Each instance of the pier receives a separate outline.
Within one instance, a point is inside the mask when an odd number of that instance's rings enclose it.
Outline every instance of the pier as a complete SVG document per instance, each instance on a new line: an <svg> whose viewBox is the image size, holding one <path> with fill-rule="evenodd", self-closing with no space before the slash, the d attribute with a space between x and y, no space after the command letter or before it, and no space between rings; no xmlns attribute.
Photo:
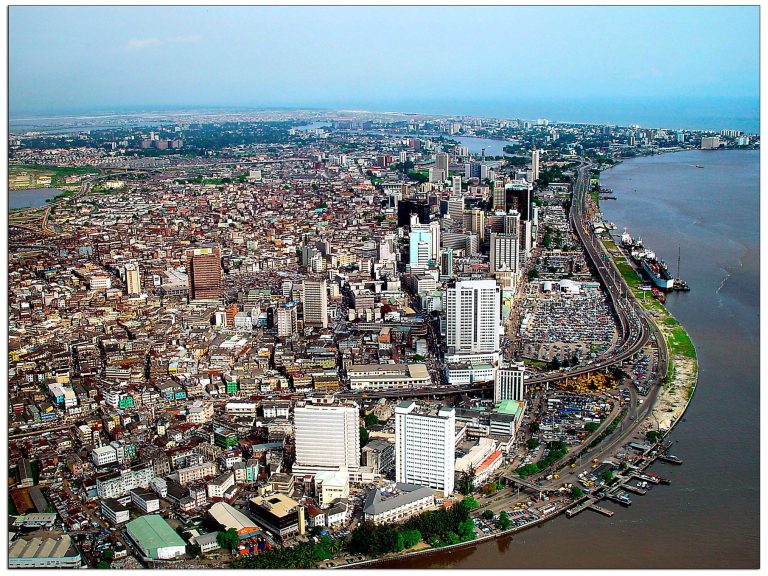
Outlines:
<svg viewBox="0 0 768 576"><path fill-rule="evenodd" d="M601 507L596 504L592 504L588 507L594 511L609 517L611 517L614 515L614 511Z"/></svg>

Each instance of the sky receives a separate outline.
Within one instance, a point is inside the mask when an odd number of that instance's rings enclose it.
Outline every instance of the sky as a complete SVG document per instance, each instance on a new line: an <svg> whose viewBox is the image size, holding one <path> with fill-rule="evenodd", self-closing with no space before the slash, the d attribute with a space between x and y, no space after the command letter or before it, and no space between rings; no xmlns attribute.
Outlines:
<svg viewBox="0 0 768 576"><path fill-rule="evenodd" d="M427 108L461 108L463 103L553 100L577 102L583 100L641 101L647 99L726 98L759 98L759 11L757 7L521 7L205 7L13 6L9 8L9 92L11 116L175 106L308 107L431 112Z"/></svg>

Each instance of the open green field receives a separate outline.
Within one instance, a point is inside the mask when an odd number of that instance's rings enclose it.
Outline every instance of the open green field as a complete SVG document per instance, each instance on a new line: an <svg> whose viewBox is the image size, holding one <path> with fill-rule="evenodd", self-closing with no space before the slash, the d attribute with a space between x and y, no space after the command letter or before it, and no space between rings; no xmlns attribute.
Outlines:
<svg viewBox="0 0 768 576"><path fill-rule="evenodd" d="M98 174L101 170L91 167L64 167L40 165L13 165L9 167L9 186L10 190L28 188L53 187L58 187L67 185L66 178L73 175ZM44 181L40 181L41 178L50 178L50 182ZM26 173L27 177L23 177Z"/></svg>

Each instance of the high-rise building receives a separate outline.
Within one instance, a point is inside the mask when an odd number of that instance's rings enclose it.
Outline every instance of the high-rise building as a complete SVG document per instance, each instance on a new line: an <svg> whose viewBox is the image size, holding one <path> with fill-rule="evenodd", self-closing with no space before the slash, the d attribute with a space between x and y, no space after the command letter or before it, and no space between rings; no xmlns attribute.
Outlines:
<svg viewBox="0 0 768 576"><path fill-rule="evenodd" d="M411 230L409 238L409 263L412 265L419 265L426 266L430 258L432 247L432 234L428 227L422 226Z"/></svg>
<svg viewBox="0 0 768 576"><path fill-rule="evenodd" d="M531 162L532 182L536 182L539 178L540 166L540 150L533 148L531 156Z"/></svg>
<svg viewBox="0 0 768 576"><path fill-rule="evenodd" d="M412 401L404 401L395 407L395 448L396 482L423 485L442 491L445 496L451 495L454 488L455 442L455 410L451 408L442 408L437 411L426 411L417 409L416 403Z"/></svg>
<svg viewBox="0 0 768 576"><path fill-rule="evenodd" d="M322 471L338 471L346 468L352 480L358 474L361 454L360 448L359 407L353 402L341 402L326 398L298 405L294 410L295 446L296 459L293 468L294 475L311 474Z"/></svg>
<svg viewBox="0 0 768 576"><path fill-rule="evenodd" d="M449 157L447 153L437 153L435 156L435 168L442 171L444 177L448 176L449 168Z"/></svg>
<svg viewBox="0 0 768 576"><path fill-rule="evenodd" d="M471 232L477 234L481 243L483 242L485 237L486 217L485 212L478 208L473 208L471 212L470 228Z"/></svg>
<svg viewBox="0 0 768 576"><path fill-rule="evenodd" d="M504 216L504 233L491 233L490 250L490 271L493 275L502 270L511 272L516 276L520 271L520 217L518 212L514 211Z"/></svg>
<svg viewBox="0 0 768 576"><path fill-rule="evenodd" d="M507 400L523 401L525 394L525 384L524 380L525 366L523 362L514 362L509 365L498 369L494 386L494 404Z"/></svg>
<svg viewBox="0 0 768 576"><path fill-rule="evenodd" d="M297 325L297 317L296 306L293 302L279 307L277 313L277 317L278 337L290 337L296 333Z"/></svg>
<svg viewBox="0 0 768 576"><path fill-rule="evenodd" d="M221 279L222 273L220 254L219 248L195 248L187 251L189 294L189 300L208 299L219 299L222 295Z"/></svg>
<svg viewBox="0 0 768 576"><path fill-rule="evenodd" d="M503 180L494 180L493 199L493 208L496 209L506 210L506 192Z"/></svg>
<svg viewBox="0 0 768 576"><path fill-rule="evenodd" d="M140 271L138 265L135 263L125 263L126 285L127 294L140 294L141 292Z"/></svg>
<svg viewBox="0 0 768 576"><path fill-rule="evenodd" d="M460 175L454 174L452 180L453 194L456 196L461 196L462 192L462 178Z"/></svg>
<svg viewBox="0 0 768 576"><path fill-rule="evenodd" d="M328 328L327 291L326 279L320 280L305 280L303 284L303 297L302 295L304 325L324 328Z"/></svg>
<svg viewBox="0 0 768 576"><path fill-rule="evenodd" d="M499 355L500 305L500 290L495 280L487 279L485 280L468 280L456 282L455 286L446 290L446 318L448 354L445 362L497 362Z"/></svg>
<svg viewBox="0 0 768 576"><path fill-rule="evenodd" d="M445 277L449 277L453 276L453 248L444 248L441 250L440 269L440 275Z"/></svg>

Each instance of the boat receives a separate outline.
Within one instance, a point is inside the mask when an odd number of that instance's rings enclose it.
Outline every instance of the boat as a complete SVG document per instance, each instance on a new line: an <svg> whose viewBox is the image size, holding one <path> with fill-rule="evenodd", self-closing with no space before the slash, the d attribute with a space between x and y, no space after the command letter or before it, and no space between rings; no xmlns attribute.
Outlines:
<svg viewBox="0 0 768 576"><path fill-rule="evenodd" d="M666 300L666 298L665 294L655 287L652 288L652 293L654 297L658 299L662 304L665 304Z"/></svg>
<svg viewBox="0 0 768 576"><path fill-rule="evenodd" d="M663 290L671 290L674 285L674 280L670 274L666 263L662 260L647 257L642 259L641 262L642 267L653 283L659 288Z"/></svg>
<svg viewBox="0 0 768 576"><path fill-rule="evenodd" d="M696 168L704 168L704 166L702 165L695 165Z"/></svg>

